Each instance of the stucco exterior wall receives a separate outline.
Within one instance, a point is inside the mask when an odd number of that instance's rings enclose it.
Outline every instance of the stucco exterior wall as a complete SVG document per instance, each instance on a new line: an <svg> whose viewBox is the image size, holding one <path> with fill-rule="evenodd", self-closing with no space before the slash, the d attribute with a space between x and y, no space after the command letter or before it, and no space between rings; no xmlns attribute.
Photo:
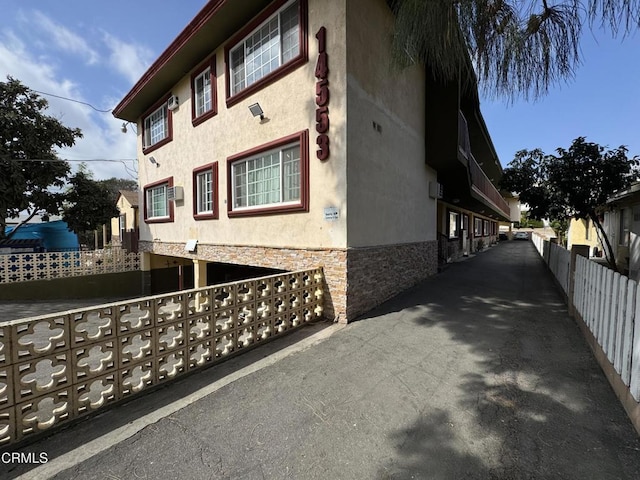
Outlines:
<svg viewBox="0 0 640 480"><path fill-rule="evenodd" d="M567 235L567 248L570 249L574 245L588 245L590 248L590 255L594 256L594 247L601 249L596 229L591 221L587 230L587 221L580 219L572 219L571 218Z"/></svg>
<svg viewBox="0 0 640 480"><path fill-rule="evenodd" d="M183 243L188 239L198 239L200 243L243 245L288 246L294 248L340 248L346 246L346 132L344 127L346 116L345 0L308 0L308 30L309 62L227 109L225 101L224 44L213 48L217 76L217 115L196 126L192 126L190 72L170 90L179 97L179 108L173 112L173 140L147 155L141 155L140 170L140 184L144 186L172 176L174 185L184 187L184 200L175 204L174 222L169 223L147 224L141 221L140 240ZM305 130L309 131L309 212L304 212L235 218L227 218L227 158L231 156ZM327 50L329 57L331 157L323 162L316 158L315 106L316 80L314 73L318 50L315 34L322 25L327 29ZM192 169L218 161L219 219L195 221L193 217ZM266 121L262 123L249 112L248 106L258 101L265 112ZM338 207L339 219L330 222L324 220L324 207ZM142 125L138 122L138 150L142 152ZM160 166L153 166L148 160L152 155Z"/></svg>
<svg viewBox="0 0 640 480"><path fill-rule="evenodd" d="M225 102L224 44L215 48L217 80L217 115L194 127L192 123L190 71L168 92L179 97L180 107L173 112L173 140L142 157L139 182L143 186L171 177L174 185L184 188L184 200L175 203L173 223L141 223L140 233L145 272L191 261L220 262L292 270L323 266L327 286L325 316L343 321L352 319L437 271L436 200L429 196L429 182L436 182L436 172L425 165L425 72L419 67L393 71L389 44L393 18L385 0L308 0L308 62L228 108ZM302 131L309 132L309 211L229 218L227 214L227 158ZM330 157L323 162L316 158L316 86L315 69L319 45L314 35L324 26L329 69ZM198 220L193 219L193 169L218 162L218 219ZM247 107L258 101L265 113L265 122L253 117ZM190 253L184 249L186 239L198 239L197 251ZM338 211L337 219L325 220L325 209L331 207ZM142 123L138 123L138 148L142 152ZM153 156L159 166L150 164L148 157Z"/></svg>
<svg viewBox="0 0 640 480"><path fill-rule="evenodd" d="M121 215L125 215L125 230L131 230L135 229L137 223L136 218L138 214L138 210L133 208L124 196L120 196L116 205ZM112 238L119 238L120 232L120 228L119 217L116 217L111 220L111 230Z"/></svg>
<svg viewBox="0 0 640 480"><path fill-rule="evenodd" d="M348 129L347 133L348 225L348 246L356 247L429 241L436 240L436 200L429 197L429 181L436 181L436 172L425 165L425 73L423 68L417 66L401 70L396 69L392 63L390 42L393 23L392 13L385 1L347 0L347 107Z"/></svg>

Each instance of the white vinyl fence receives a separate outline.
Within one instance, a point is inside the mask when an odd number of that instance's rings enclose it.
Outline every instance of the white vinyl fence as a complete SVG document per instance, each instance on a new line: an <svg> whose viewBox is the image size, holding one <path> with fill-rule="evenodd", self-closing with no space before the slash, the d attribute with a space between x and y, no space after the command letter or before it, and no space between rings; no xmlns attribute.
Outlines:
<svg viewBox="0 0 640 480"><path fill-rule="evenodd" d="M574 307L599 343L608 359L631 392L636 401L640 401L640 328L635 328L636 319L640 319L640 304L637 300L639 292L637 282L579 255L576 259L575 272L575 283L573 299Z"/></svg>
<svg viewBox="0 0 640 480"><path fill-rule="evenodd" d="M640 301L636 301L640 293L640 286L634 281L614 271L583 256L576 256L574 270L573 292L571 292L571 252L534 234L532 240L536 248L563 289L576 312L582 319L591 332L612 365L632 395L636 402L640 402L640 328L635 327L640 324Z"/></svg>
<svg viewBox="0 0 640 480"><path fill-rule="evenodd" d="M538 251L545 261L566 295L569 294L570 267L570 259L571 255L569 251L558 245L548 241L538 235L534 234L532 240Z"/></svg>

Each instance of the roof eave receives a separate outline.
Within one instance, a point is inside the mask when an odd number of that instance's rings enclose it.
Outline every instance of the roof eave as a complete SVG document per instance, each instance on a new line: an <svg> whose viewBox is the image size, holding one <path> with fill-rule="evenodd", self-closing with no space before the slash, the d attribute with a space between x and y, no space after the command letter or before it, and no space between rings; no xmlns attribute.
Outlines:
<svg viewBox="0 0 640 480"><path fill-rule="evenodd" d="M269 0L210 0L159 57L154 62L113 110L114 117L127 121L136 122L148 108L169 91L196 66L208 57L236 31L272 1Z"/></svg>

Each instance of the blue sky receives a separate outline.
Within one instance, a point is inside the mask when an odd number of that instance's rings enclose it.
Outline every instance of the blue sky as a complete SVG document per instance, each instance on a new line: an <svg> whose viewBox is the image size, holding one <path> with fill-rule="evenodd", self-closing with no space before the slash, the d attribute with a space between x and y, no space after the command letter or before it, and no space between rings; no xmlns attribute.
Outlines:
<svg viewBox="0 0 640 480"><path fill-rule="evenodd" d="M9 74L32 89L86 102L101 110L111 110L144 72L203 6L207 0L168 1L146 0L127 1L49 0L4 0L0 26L0 78L4 81ZM577 135L613 148L623 144L628 146L631 155L640 154L640 33L622 42L600 32L589 32L584 35L582 45L584 60L573 81L553 88L548 95L536 102L519 101L511 105L502 100L483 99L482 110L502 164L506 166L517 150L539 147L550 154L556 147L567 147ZM99 112L88 106L47 96L50 103L49 114L56 116L67 126L81 128L85 136L74 147L60 152L61 158L86 161L97 178L119 177L128 178L135 176L136 156L135 136L130 129L126 135L120 131L122 123L109 113ZM97 159L109 159L114 161L100 163Z"/></svg>
<svg viewBox="0 0 640 480"><path fill-rule="evenodd" d="M586 31L583 35L581 45L583 62L572 81L556 86L546 96L535 102L519 101L510 106L503 100L483 99L481 109L499 157L504 167L511 161L518 150L540 148L547 153L553 153L557 147L568 147L576 137L585 136L587 140L612 148L627 145L630 156L640 155L640 32L625 39L612 39L610 34L600 31Z"/></svg>

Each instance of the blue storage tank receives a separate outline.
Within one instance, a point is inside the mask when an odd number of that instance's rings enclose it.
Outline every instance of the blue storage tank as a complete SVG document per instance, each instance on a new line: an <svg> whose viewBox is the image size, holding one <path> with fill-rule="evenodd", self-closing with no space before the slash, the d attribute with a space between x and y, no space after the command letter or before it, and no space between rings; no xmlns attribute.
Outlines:
<svg viewBox="0 0 640 480"><path fill-rule="evenodd" d="M27 224L20 227L11 239L38 239L42 240L42 246L47 251L68 251L79 250L79 243L77 235L73 232L69 230L67 223L61 220L34 224ZM4 230L7 233L11 232L14 227L8 227Z"/></svg>

